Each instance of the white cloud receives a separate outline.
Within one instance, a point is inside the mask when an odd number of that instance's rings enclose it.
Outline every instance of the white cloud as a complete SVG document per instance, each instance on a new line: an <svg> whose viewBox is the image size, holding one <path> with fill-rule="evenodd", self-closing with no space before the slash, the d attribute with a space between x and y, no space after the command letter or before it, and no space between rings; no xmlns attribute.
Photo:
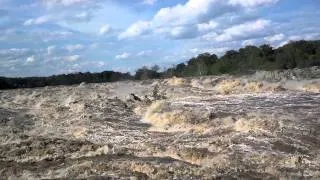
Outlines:
<svg viewBox="0 0 320 180"><path fill-rule="evenodd" d="M281 33L279 34L277 34L263 38L267 41L272 42L280 41L284 39L285 37L285 35Z"/></svg>
<svg viewBox="0 0 320 180"><path fill-rule="evenodd" d="M175 37L179 37L187 28L182 27L186 24L196 23L202 15L206 15L211 12L210 7L215 4L219 2L216 0L190 0L184 5L179 4L175 6L171 7L163 8L156 13L151 21L139 21L131 25L127 30L120 34L119 39L122 39L144 35L153 31L164 32L168 35Z"/></svg>
<svg viewBox="0 0 320 180"><path fill-rule="evenodd" d="M215 54L220 56L221 55L230 49L231 48L225 47L221 47L217 48L193 48L189 50L192 54L196 54L197 55L203 53L208 53Z"/></svg>
<svg viewBox="0 0 320 180"><path fill-rule="evenodd" d="M140 51L138 54L137 52L137 56L146 56L151 55L152 51L151 50L147 50L145 51Z"/></svg>
<svg viewBox="0 0 320 180"><path fill-rule="evenodd" d="M69 51L69 52L80 51L85 49L84 45L80 44L76 44L72 45L69 45L65 46L65 49Z"/></svg>
<svg viewBox="0 0 320 180"><path fill-rule="evenodd" d="M100 28L99 33L99 35L104 35L110 33L112 30L111 26L107 24L105 25L104 25Z"/></svg>
<svg viewBox="0 0 320 180"><path fill-rule="evenodd" d="M71 67L69 68L76 72L79 72L88 70L88 67L101 69L102 68L106 65L106 63L102 61L88 60L89 61L84 61L75 63L68 67Z"/></svg>
<svg viewBox="0 0 320 180"><path fill-rule="evenodd" d="M152 21L156 24L160 24L164 25L169 24L182 25L180 24L196 23L205 19L212 18L216 17L225 13L235 11L235 9L233 6L240 4L241 5L249 4L251 7L258 6L271 3L269 2L277 0L233 0L235 1L230 0L230 2L226 1L216 0L188 0L185 4L181 5L181 4L171 7L163 8L158 11L154 17Z"/></svg>
<svg viewBox="0 0 320 180"><path fill-rule="evenodd" d="M115 59L126 59L130 57L132 55L129 53L125 52L121 54L115 56Z"/></svg>
<svg viewBox="0 0 320 180"><path fill-rule="evenodd" d="M139 36L144 35L151 31L151 23L146 21L138 21L130 26L126 31L121 33L118 37L120 39L124 39L131 38Z"/></svg>
<svg viewBox="0 0 320 180"><path fill-rule="evenodd" d="M84 11L84 12L79 13L75 15L73 19L77 21L88 21L92 18L92 14L89 12Z"/></svg>
<svg viewBox="0 0 320 180"><path fill-rule="evenodd" d="M202 32L209 31L215 29L218 25L218 23L212 20L207 23L203 23L197 24L198 31Z"/></svg>
<svg viewBox="0 0 320 180"><path fill-rule="evenodd" d="M247 40L244 40L241 45L244 46L254 45L255 41L251 39Z"/></svg>
<svg viewBox="0 0 320 180"><path fill-rule="evenodd" d="M320 37L320 33L308 33L310 34L295 35L289 36L288 40L294 41L303 40L310 40L319 39Z"/></svg>
<svg viewBox="0 0 320 180"><path fill-rule="evenodd" d="M52 45L54 46L51 46L47 47L47 53L48 55L52 55L54 52L56 48L56 46Z"/></svg>
<svg viewBox="0 0 320 180"><path fill-rule="evenodd" d="M72 23L87 22L93 17L92 13L91 13L88 11L84 11L76 14L64 13L59 13L46 15L35 18L27 19L29 20L24 21L23 25L28 26L35 25L39 25L51 22L67 23L72 22Z"/></svg>
<svg viewBox="0 0 320 180"><path fill-rule="evenodd" d="M81 56L79 55L70 55L72 56L68 56L64 57L64 60L71 62L73 62L77 61L81 59Z"/></svg>
<svg viewBox="0 0 320 180"><path fill-rule="evenodd" d="M320 39L320 33L308 33L310 34L305 34L304 39L305 40L311 40Z"/></svg>
<svg viewBox="0 0 320 180"><path fill-rule="evenodd" d="M198 53L200 50L197 48L193 48L189 50L191 53Z"/></svg>
<svg viewBox="0 0 320 180"><path fill-rule="evenodd" d="M167 34L170 38L177 39L184 39L196 37L198 33L197 30L198 29L194 27L196 26L176 26L178 27L174 27L170 29L168 30L170 30L169 34Z"/></svg>
<svg viewBox="0 0 320 180"><path fill-rule="evenodd" d="M143 0L142 3L142 4L153 5L158 1L156 0Z"/></svg>
<svg viewBox="0 0 320 180"><path fill-rule="evenodd" d="M170 24L180 25L183 24L190 23L193 21L195 21L203 15L207 15L208 13L212 13L211 9L214 4L218 4L220 3L216 0L190 0L185 4L183 5L179 4L175 6L171 7L163 8L158 11L154 17L153 21L157 24L161 25Z"/></svg>
<svg viewBox="0 0 320 180"><path fill-rule="evenodd" d="M291 41L307 40L311 40L320 39L320 33L308 33L306 34L292 35L287 38L279 43L279 44L274 47L279 47L283 46L287 44Z"/></svg>
<svg viewBox="0 0 320 180"><path fill-rule="evenodd" d="M35 25L43 24L48 22L54 19L53 18L51 15L45 15L47 16L42 16L37 18L31 19L26 20L23 24L26 26Z"/></svg>
<svg viewBox="0 0 320 180"><path fill-rule="evenodd" d="M278 48L281 47L289 43L291 41L288 40L286 40L279 43L279 44L274 47Z"/></svg>
<svg viewBox="0 0 320 180"><path fill-rule="evenodd" d="M35 56L31 56L29 57L28 57L26 61L27 63L31 63L35 62Z"/></svg>
<svg viewBox="0 0 320 180"><path fill-rule="evenodd" d="M60 39L64 39L69 38L73 35L74 35L74 33L70 31L51 31L53 32L49 32L44 35L44 40L49 41Z"/></svg>
<svg viewBox="0 0 320 180"><path fill-rule="evenodd" d="M280 0L229 0L229 4L233 5L234 6L240 5L240 6L248 8L255 7L255 6L268 5L277 3Z"/></svg>
<svg viewBox="0 0 320 180"><path fill-rule="evenodd" d="M0 49L0 54L1 56L8 55L18 54L18 55L26 53L30 51L30 49L26 48L12 48L10 49Z"/></svg>
<svg viewBox="0 0 320 180"><path fill-rule="evenodd" d="M98 68L105 66L106 64L106 63L102 61L99 61L95 63L97 67L100 67Z"/></svg>
<svg viewBox="0 0 320 180"><path fill-rule="evenodd" d="M203 34L203 32L207 32L211 31L217 27L218 23L212 20L208 22L209 19L213 19L224 14L232 12L237 12L242 8L251 8L275 3L279 0L228 0L224 1L218 0L189 0L184 4L179 4L171 7L161 8L154 16L150 21L139 21L131 25L127 30L120 34L119 39L123 39L145 35L145 34L155 32L155 33L164 32L164 35L177 39L182 38L188 38L195 37L199 35ZM194 31L195 29L191 26L197 26L198 32ZM223 37L220 38L224 39Z"/></svg>
<svg viewBox="0 0 320 180"><path fill-rule="evenodd" d="M92 49L95 49L99 47L101 45L98 43L92 43L92 45L91 43L89 47Z"/></svg>
<svg viewBox="0 0 320 180"><path fill-rule="evenodd" d="M32 55L36 53L30 49L26 48L11 48L9 49L0 49L0 70L16 66L20 66L24 63L22 62L27 62L27 61L29 57L29 61L32 61Z"/></svg>
<svg viewBox="0 0 320 180"><path fill-rule="evenodd" d="M176 26L159 28L154 30L154 34L159 35L172 39L188 39L193 38L199 35L200 32L198 32L197 26L193 25L186 25L182 26Z"/></svg>
<svg viewBox="0 0 320 180"><path fill-rule="evenodd" d="M215 32L211 32L209 33L208 33L202 36L201 39L208 40L206 41L211 41L215 40L215 38L219 35Z"/></svg>
<svg viewBox="0 0 320 180"><path fill-rule="evenodd" d="M248 22L238 25L233 26L229 28L225 29L223 33L215 37L215 40L220 42L223 41L230 41L234 40L238 38L243 38L250 37L259 33L262 31L271 24L271 21L267 20L259 19L259 20Z"/></svg>
<svg viewBox="0 0 320 180"><path fill-rule="evenodd" d="M49 7L60 6L72 6L78 4L88 3L93 1L95 0L42 0L43 3Z"/></svg>

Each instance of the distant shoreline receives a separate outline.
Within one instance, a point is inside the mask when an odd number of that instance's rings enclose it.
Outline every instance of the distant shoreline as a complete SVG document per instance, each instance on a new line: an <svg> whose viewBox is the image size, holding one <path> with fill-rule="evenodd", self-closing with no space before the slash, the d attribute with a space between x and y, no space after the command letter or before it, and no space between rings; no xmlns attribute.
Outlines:
<svg viewBox="0 0 320 180"><path fill-rule="evenodd" d="M56 75L45 77L17 77L13 78L7 77L0 77L0 89L6 89L29 88L50 86L79 84L83 82L88 83L98 83L113 82L127 80L136 80L159 79L174 77L189 77L230 74L233 75L245 75L254 74L259 78L271 80L280 80L283 78L289 79L312 78L320 78L319 68L320 66L320 40L316 41L296 41L275 49L268 45L261 45L260 47L252 46L247 46L236 51L234 50L227 51L221 58L214 54L206 53L201 54L191 59L185 63L181 63L162 72L159 71L159 66L147 67L143 67L137 70L135 76L129 73L125 73L110 71L106 71L99 73L89 73L91 72Z"/></svg>

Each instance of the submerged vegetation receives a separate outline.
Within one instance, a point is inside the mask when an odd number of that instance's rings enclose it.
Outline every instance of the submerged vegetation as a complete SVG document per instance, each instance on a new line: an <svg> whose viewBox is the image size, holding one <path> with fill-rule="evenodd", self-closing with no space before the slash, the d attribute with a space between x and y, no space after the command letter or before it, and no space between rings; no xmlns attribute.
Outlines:
<svg viewBox="0 0 320 180"><path fill-rule="evenodd" d="M8 78L6 77L0 77L0 89L26 88L39 87L58 85L67 85L78 84L82 82L92 83L109 82L124 80L140 80L172 77L174 76L181 77L211 75L226 74L245 74L259 70L279 70L297 68L302 68L314 66L320 66L320 40L316 41L301 41L291 42L284 46L275 49L268 45L261 45L260 47L252 46L247 46L238 50L239 51L233 50L227 51L223 56L219 57L215 54L205 53L199 55L191 59L185 63L181 63L160 73L159 71L159 67L155 66L151 68L143 67L137 70L135 75L133 76L128 73L124 73L109 71L98 73L79 73L58 75L47 77Z"/></svg>

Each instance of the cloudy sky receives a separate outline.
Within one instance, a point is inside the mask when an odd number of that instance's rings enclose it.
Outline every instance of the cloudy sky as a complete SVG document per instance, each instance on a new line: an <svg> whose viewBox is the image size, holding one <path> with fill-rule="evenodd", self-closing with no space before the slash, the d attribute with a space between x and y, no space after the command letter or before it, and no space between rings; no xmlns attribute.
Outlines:
<svg viewBox="0 0 320 180"><path fill-rule="evenodd" d="M124 72L128 71L132 72L143 65L150 66L157 64L163 67L168 67L174 64L185 61L199 53L208 52L220 55L230 49L235 49L248 45L259 45L267 43L277 47L282 45L291 40L297 40L304 39L309 40L320 39L320 0L314 0L0 0L0 76L40 76L83 71L97 72L107 70L114 70Z"/></svg>

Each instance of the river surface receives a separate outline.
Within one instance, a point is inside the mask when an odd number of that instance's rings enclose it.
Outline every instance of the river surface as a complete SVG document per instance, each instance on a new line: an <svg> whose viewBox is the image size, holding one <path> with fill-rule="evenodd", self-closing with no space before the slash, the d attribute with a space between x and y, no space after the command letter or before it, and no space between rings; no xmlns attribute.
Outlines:
<svg viewBox="0 0 320 180"><path fill-rule="evenodd" d="M66 178L105 179L109 178L120 179L236 179L320 179L320 93L315 92L313 87L309 92L304 83L294 89L285 87L279 88L277 84L263 82L254 84L246 82L224 81L215 77L206 77L206 79L178 79L137 82L125 82L98 84L83 84L75 86L64 86L0 91L0 179L47 179ZM159 88L159 94L163 93L163 98L152 98L155 88ZM131 92L141 98L141 102L130 99Z"/></svg>

